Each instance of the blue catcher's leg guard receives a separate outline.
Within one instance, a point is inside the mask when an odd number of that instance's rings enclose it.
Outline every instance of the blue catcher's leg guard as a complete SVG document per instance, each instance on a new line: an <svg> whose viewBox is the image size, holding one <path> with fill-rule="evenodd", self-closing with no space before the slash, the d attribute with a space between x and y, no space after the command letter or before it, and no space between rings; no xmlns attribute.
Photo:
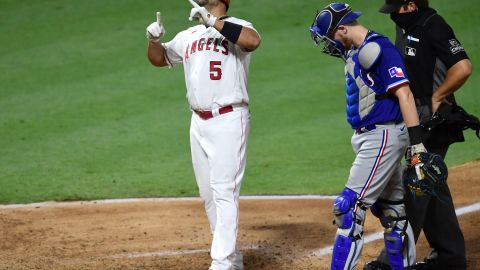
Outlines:
<svg viewBox="0 0 480 270"><path fill-rule="evenodd" d="M353 269L358 262L359 256L361 252L363 244L363 225L365 217L365 213L366 207L359 201L357 201L357 194L353 191L347 188L342 191L342 194L334 200L333 211L335 220L334 221L338 228L334 245L333 250L331 268L333 270Z"/></svg>
<svg viewBox="0 0 480 270"><path fill-rule="evenodd" d="M378 199L376 203L371 208L372 213L378 218L385 229L384 234L384 240L390 264L392 270L402 270L406 267L413 265L415 258L415 245L412 231L405 215L405 209L403 201L393 201L382 199Z"/></svg>

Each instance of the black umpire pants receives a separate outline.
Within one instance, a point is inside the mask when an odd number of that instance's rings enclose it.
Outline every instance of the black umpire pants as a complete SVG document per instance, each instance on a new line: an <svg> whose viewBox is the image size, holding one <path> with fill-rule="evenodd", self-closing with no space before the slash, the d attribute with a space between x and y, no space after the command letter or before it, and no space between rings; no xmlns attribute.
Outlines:
<svg viewBox="0 0 480 270"><path fill-rule="evenodd" d="M412 196L411 192L406 192L405 202L407 217L412 227L416 242L423 227L423 230L426 238L431 248L433 248L430 258L438 260L438 265L434 269L466 269L466 258L464 237L459 225L450 191L448 185L437 192L438 197L428 196ZM449 146L441 148L433 148L427 149L429 152L438 154L445 158Z"/></svg>

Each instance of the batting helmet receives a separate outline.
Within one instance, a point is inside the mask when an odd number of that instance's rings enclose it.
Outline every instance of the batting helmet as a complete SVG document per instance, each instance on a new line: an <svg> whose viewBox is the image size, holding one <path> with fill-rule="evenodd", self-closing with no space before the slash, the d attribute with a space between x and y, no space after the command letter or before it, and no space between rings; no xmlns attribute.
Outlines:
<svg viewBox="0 0 480 270"><path fill-rule="evenodd" d="M361 16L361 12L353 12L351 7L347 4L343 3L332 3L316 14L315 19L310 28L311 35L316 46L323 42L324 44L323 52L336 57L342 57L345 52L344 46L340 42L333 40L333 35L338 26L350 23L354 21Z"/></svg>

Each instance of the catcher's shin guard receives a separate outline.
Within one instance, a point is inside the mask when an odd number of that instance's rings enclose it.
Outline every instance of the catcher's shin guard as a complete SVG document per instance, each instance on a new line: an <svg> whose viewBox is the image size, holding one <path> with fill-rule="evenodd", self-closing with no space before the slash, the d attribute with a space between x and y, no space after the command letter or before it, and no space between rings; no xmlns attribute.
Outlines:
<svg viewBox="0 0 480 270"><path fill-rule="evenodd" d="M357 201L357 194L353 191L347 188L345 188L340 196L335 199L333 209L335 219L334 222L338 227L334 244L332 258L331 269L353 269L357 263L363 246L363 225L365 217L365 211L366 209L361 202Z"/></svg>
<svg viewBox="0 0 480 270"><path fill-rule="evenodd" d="M405 215L405 207L403 201L391 201L383 199L378 199L376 203L371 208L372 213L378 218L385 229L384 234L384 240L390 264L392 270L402 270L407 267L413 265L415 258L415 245L413 233Z"/></svg>

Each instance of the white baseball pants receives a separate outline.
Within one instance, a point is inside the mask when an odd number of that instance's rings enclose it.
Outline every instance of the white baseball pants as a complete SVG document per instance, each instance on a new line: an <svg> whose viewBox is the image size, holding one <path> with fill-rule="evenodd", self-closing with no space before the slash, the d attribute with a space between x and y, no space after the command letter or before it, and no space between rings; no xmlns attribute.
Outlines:
<svg viewBox="0 0 480 270"><path fill-rule="evenodd" d="M244 175L246 160L246 149L250 126L250 115L248 107L238 107L231 112L216 116L207 120L201 119L196 113L192 114L190 137L192 160L195 175L200 195L203 200L213 236L211 251L212 263L209 269L216 270L231 270L243 269L243 261L242 256L236 247L239 216L239 199L241 183Z"/></svg>

